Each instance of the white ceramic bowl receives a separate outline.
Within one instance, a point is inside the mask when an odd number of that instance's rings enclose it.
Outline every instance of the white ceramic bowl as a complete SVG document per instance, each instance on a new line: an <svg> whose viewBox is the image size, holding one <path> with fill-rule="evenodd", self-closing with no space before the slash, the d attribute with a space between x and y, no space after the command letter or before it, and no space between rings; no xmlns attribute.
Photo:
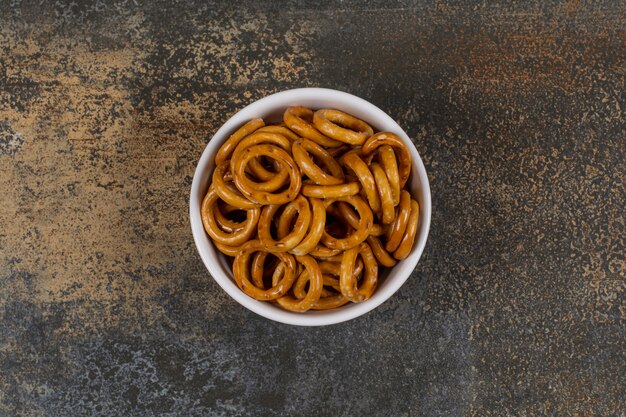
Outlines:
<svg viewBox="0 0 626 417"><path fill-rule="evenodd" d="M266 318L288 324L304 326L314 326L334 324L349 320L362 315L377 307L391 297L409 277L416 266L425 246L429 229L431 216L431 199L428 178L422 161L416 149L404 131L390 116L374 105L356 96L335 90L320 88L303 88L280 92L261 99L247 106L229 119L215 134L206 147L198 163L192 183L190 199L190 221L195 242L200 255L209 272L218 284L234 299L248 309ZM233 279L232 272L223 255L217 251L203 227L200 210L202 200L208 188L215 165L214 157L221 144L240 126L251 119L260 117L267 121L278 121L287 107L296 105L305 106L313 109L326 108L339 109L362 119L371 125L377 131L389 131L399 135L406 143L412 155L412 172L408 183L412 195L419 202L420 208L419 225L415 244L409 256L387 272L379 276L379 286L370 299L358 304L350 303L338 309L300 313L287 311L271 303L258 301L248 296L238 288Z"/></svg>

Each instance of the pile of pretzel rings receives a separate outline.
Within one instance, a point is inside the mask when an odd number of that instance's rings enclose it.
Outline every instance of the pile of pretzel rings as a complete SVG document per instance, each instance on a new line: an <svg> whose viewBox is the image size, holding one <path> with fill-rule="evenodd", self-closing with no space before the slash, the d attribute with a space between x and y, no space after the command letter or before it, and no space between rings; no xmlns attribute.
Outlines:
<svg viewBox="0 0 626 417"><path fill-rule="evenodd" d="M405 188L411 171L411 158L408 148L398 136L389 132L375 133L369 124L347 113L329 109L313 110L303 107L290 107L284 112L282 124L266 125L262 119L252 119L230 136L217 152L212 182L202 203L201 211L204 227L217 249L231 260L234 278L239 288L253 299L275 302L286 310L299 312L337 308L349 302L361 302L370 298L378 285L379 266L391 267L409 255L416 237L419 217L419 205Z"/></svg>

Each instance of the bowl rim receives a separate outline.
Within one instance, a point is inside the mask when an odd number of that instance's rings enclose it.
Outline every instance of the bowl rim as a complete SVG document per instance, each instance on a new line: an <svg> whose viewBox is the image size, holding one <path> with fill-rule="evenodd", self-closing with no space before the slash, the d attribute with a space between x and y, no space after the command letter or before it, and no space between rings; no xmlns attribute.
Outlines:
<svg viewBox="0 0 626 417"><path fill-rule="evenodd" d="M196 248L207 270L220 287L236 301L251 311L268 319L286 324L302 326L320 326L341 323L363 315L374 309L386 301L399 290L413 272L424 251L430 228L432 205L429 180L422 160L415 146L406 133L388 114L370 102L346 92L325 88L296 88L271 94L249 104L233 114L212 136L204 149L195 169L190 192L189 203L190 224ZM351 102L354 106L363 108L363 112L374 113L387 124L392 124L398 131L394 131L407 145L412 157L412 175L418 174L418 181L424 199L420 203L420 220L424 224L419 226L417 240L409 256L393 267L401 269L400 276L384 287L384 294L380 288L372 298L364 302L350 305L349 309L342 308L320 312L297 313L278 308L266 302L258 301L246 295L220 267L219 254L205 232L201 218L200 207L206 186L202 187L203 176L208 170L206 184L210 184L210 177L214 168L212 159L217 149L234 130L250 119L266 115L270 106L285 102L284 108L306 99L335 99L339 101Z"/></svg>

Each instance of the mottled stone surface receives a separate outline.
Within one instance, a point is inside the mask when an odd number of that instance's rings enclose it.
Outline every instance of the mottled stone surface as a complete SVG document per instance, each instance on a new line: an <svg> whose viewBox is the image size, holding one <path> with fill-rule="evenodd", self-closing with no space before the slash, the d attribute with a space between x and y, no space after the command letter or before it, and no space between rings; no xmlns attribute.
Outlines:
<svg viewBox="0 0 626 417"><path fill-rule="evenodd" d="M459 1L274 2L134 1L0 1L0 371L0 416L289 416L456 416L549 415L614 416L626 414L625 190L626 140L625 118L626 8L623 2L572 1L567 3L524 1L506 4ZM422 260L405 286L383 306L359 319L327 328L299 328L268 322L235 303L212 281L195 250L188 221L188 194L195 165L212 133L238 109L268 93L301 86L324 86L344 90L368 99L396 118L414 140L430 175L434 207L431 234Z"/></svg>

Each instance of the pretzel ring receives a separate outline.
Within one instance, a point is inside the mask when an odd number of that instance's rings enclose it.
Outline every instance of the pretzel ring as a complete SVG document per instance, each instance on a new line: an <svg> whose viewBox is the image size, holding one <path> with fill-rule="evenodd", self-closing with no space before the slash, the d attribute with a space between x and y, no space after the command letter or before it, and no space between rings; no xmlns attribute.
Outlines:
<svg viewBox="0 0 626 417"><path fill-rule="evenodd" d="M219 165L223 162L229 159L231 154L237 146L240 141L244 138L265 125L264 121L259 118L250 120L229 137L223 145L219 149L215 157L215 164Z"/></svg>
<svg viewBox="0 0 626 417"><path fill-rule="evenodd" d="M378 237L372 236L367 237L367 243L369 244L371 249L379 264L380 264L386 267L390 267L394 266L397 262L384 248L382 243Z"/></svg>
<svg viewBox="0 0 626 417"><path fill-rule="evenodd" d="M294 142L292 146L292 151L294 159L304 174L315 183L321 185L336 185L344 182L344 175L341 167L328 151L327 151L319 145L312 141L307 139L301 139ZM332 174L327 174L312 160L308 153L312 154L320 160Z"/></svg>
<svg viewBox="0 0 626 417"><path fill-rule="evenodd" d="M253 257L251 269L251 273L252 281L257 288L265 289L264 278L265 272L265 262L270 252L256 252ZM276 286L285 272L285 264L282 262L278 262L273 268L271 279L272 286Z"/></svg>
<svg viewBox="0 0 626 417"><path fill-rule="evenodd" d="M304 119L313 120L313 111L305 107L297 106L286 108L283 117L283 119L287 127L302 137L312 140L322 146L329 147L337 147L342 145L342 142L336 141L325 136L321 133L309 122Z"/></svg>
<svg viewBox="0 0 626 417"><path fill-rule="evenodd" d="M246 221L242 228L232 233L225 232L220 229L215 219L214 211L216 208L219 197L215 190L211 187L204 198L201 207L201 215L203 224L205 229L212 239L224 245L231 246L236 246L242 244L251 238L255 231L260 215L261 210L257 208L246 210Z"/></svg>
<svg viewBox="0 0 626 417"><path fill-rule="evenodd" d="M309 281L309 277L308 272L305 270L299 274L297 279L295 280L292 288L294 297L299 300L305 298L306 294L306 285ZM326 288L327 279L331 276L322 274L323 287L320 296L320 298L326 297L332 295L332 292Z"/></svg>
<svg viewBox="0 0 626 417"><path fill-rule="evenodd" d="M274 240L271 235L270 228L271 223L274 216L280 207L279 205L269 205L262 208L258 228L258 236L267 251L276 252L285 252L294 248L304 239L311 221L311 212L308 201L305 197L299 195L294 201L289 203L285 208L286 213L292 210L298 211L298 216L292 232L280 237L278 241ZM279 237L281 231L288 230L288 225L286 221L281 228L279 221Z"/></svg>
<svg viewBox="0 0 626 417"><path fill-rule="evenodd" d="M309 310L320 298L323 286L323 280L321 271L315 259L308 255L304 256L296 256L297 261L303 265L306 269L301 273L308 273L309 277L309 289L304 299L298 300L288 295L281 297L276 300L282 307L288 310L299 312L303 312Z"/></svg>
<svg viewBox="0 0 626 417"><path fill-rule="evenodd" d="M336 256L341 255L342 251L338 249L331 249L320 243L308 254L312 256L319 259L328 259Z"/></svg>
<svg viewBox="0 0 626 417"><path fill-rule="evenodd" d="M227 256L232 257L236 257L238 253L239 254L241 250L241 246L232 246L224 245L216 241L212 241L217 249L222 253Z"/></svg>
<svg viewBox="0 0 626 417"><path fill-rule="evenodd" d="M244 196L256 203L263 204L282 204L294 200L300 191L301 185L301 175L299 169L289 154L282 149L276 146L267 144L260 144L244 149L238 156L237 161L231 162L231 166L235 165L235 171L232 172L235 184ZM245 172L246 167L249 161L260 155L267 156L279 161L284 168L288 170L290 181L288 189L279 193L274 194L266 191L260 191L256 188L259 184L247 178Z"/></svg>
<svg viewBox="0 0 626 417"><path fill-rule="evenodd" d="M398 210L395 220L390 226L387 232L387 236L386 250L390 252L394 252L400 244L405 233L411 210L411 196L409 192L404 189L401 194L400 202L397 210Z"/></svg>
<svg viewBox="0 0 626 417"><path fill-rule="evenodd" d="M258 158L253 158L248 165L249 172L252 174L254 178L263 181L267 181L275 177L280 170L280 165L274 160L272 160L274 171L271 171L266 168Z"/></svg>
<svg viewBox="0 0 626 417"><path fill-rule="evenodd" d="M224 161L215 168L212 178L212 183L211 187L213 187L221 199L232 206L243 209L251 209L260 207L260 205L251 201L244 197L232 183L227 183L226 179L230 173L229 170L230 165L229 161Z"/></svg>
<svg viewBox="0 0 626 417"><path fill-rule="evenodd" d="M239 161L241 153L250 147L262 144L271 144L281 148L286 151L291 151L291 142L285 137L276 133L262 132L256 132L241 140L233 152L230 162L230 171L235 172L237 160ZM270 172L263 167L256 157L250 161L251 171L261 180L266 182L257 182L254 187L260 191L272 192L280 188L288 178L289 174L288 170L281 170L277 172ZM256 162L255 166L252 162Z"/></svg>
<svg viewBox="0 0 626 417"><path fill-rule="evenodd" d="M368 155L377 148L384 145L388 145L397 151L399 166L398 170L399 174L400 187L403 188L409 177L411 170L411 156L407 147L404 143L401 138L394 134L389 132L380 132L373 135L363 144L362 151L364 155Z"/></svg>
<svg viewBox="0 0 626 417"><path fill-rule="evenodd" d="M328 248L334 249L345 250L357 246L369 236L369 230L373 223L373 214L370 208L364 200L359 196L352 196L350 197L343 197L333 200L325 201L326 208L336 201L343 201L353 206L359 214L359 221L357 229L347 237L339 239L329 235L325 230L321 240Z"/></svg>
<svg viewBox="0 0 626 417"><path fill-rule="evenodd" d="M382 216L380 217L383 224L389 224L395 219L395 213L392 193L390 185L384 170L378 163L373 163L371 166L371 171L374 177L381 203Z"/></svg>
<svg viewBox="0 0 626 417"><path fill-rule="evenodd" d="M300 137L291 130L284 126L276 125L268 125L258 129L257 132L267 132L280 134L284 136L292 142L298 140Z"/></svg>
<svg viewBox="0 0 626 417"><path fill-rule="evenodd" d="M238 222L227 218L220 208L219 202L214 211L215 219L220 229L228 233L232 233L243 228L245 226L245 222ZM233 208L233 210L225 209L229 212L240 210L236 207L228 206Z"/></svg>
<svg viewBox="0 0 626 417"><path fill-rule="evenodd" d="M373 130L371 126L363 121L353 116L339 110L323 109L315 112L313 116L313 121L316 128L321 132L327 136L338 141L352 145L362 145L369 137L373 135ZM345 128L337 125L347 126Z"/></svg>
<svg viewBox="0 0 626 417"><path fill-rule="evenodd" d="M250 280L250 272L248 268L249 261L251 254L255 252L264 251L264 248L261 242L257 240L252 240L243 245L240 253L237 255L233 264L233 273L237 284L241 290L251 297L258 300L274 300L284 295L291 287L295 278L296 263L294 257L287 253L273 253L281 262L285 264L286 268L281 280L269 289L265 290L254 285Z"/></svg>
<svg viewBox="0 0 626 417"><path fill-rule="evenodd" d="M378 149L379 160L383 167L391 189L394 207L399 204L400 196L400 180L396 157L392 147L388 145L382 145Z"/></svg>
<svg viewBox="0 0 626 417"><path fill-rule="evenodd" d="M343 255L341 255L338 262L330 261L325 261L319 263L320 268L324 277L324 285L333 287L335 289L340 292L340 284L339 279L341 271L341 262ZM363 261L359 258L357 258L353 272L355 279L358 279L364 267ZM332 278L333 275L339 278Z"/></svg>
<svg viewBox="0 0 626 417"><path fill-rule="evenodd" d="M372 210L377 213L381 210L381 202L378 194L375 180L373 175L367 165L359 156L355 151L350 151L342 156L341 159L342 163L356 175L363 188Z"/></svg>
<svg viewBox="0 0 626 417"><path fill-rule="evenodd" d="M416 235L419 218L419 205L416 200L411 200L411 210L404 236L399 246L393 254L396 259L400 260L404 259L408 256L410 252L413 247Z"/></svg>
<svg viewBox="0 0 626 417"><path fill-rule="evenodd" d="M366 242L361 244L348 250L344 253L341 265L340 281L341 293L349 300L355 302L361 302L370 298L377 285L378 279L378 265L370 247ZM364 276L359 284L354 276L353 271L356 259L360 253L364 263Z"/></svg>
<svg viewBox="0 0 626 417"><path fill-rule="evenodd" d="M352 228L357 229L359 220L358 214L352 209L350 205L343 202L338 202L337 207L340 217L348 223ZM369 232L370 236L380 236L385 234L385 229L379 224L373 224Z"/></svg>
<svg viewBox="0 0 626 417"><path fill-rule="evenodd" d="M339 291L338 279L336 292L330 291L323 287L320 298L315 302L311 309L316 310L325 310L339 307L349 302ZM305 297L305 287L309 280L309 275L305 270L295 282L293 288L294 295L297 299L301 299ZM330 278L330 276L322 273L323 285L325 286Z"/></svg>
<svg viewBox="0 0 626 417"><path fill-rule="evenodd" d="M305 183L302 185L301 192L304 196L323 199L333 199L347 197L357 195L362 187L356 182L351 182L337 185L317 185Z"/></svg>
<svg viewBox="0 0 626 417"><path fill-rule="evenodd" d="M312 219L309 228L308 233L302 241L294 248L289 253L300 256L305 255L313 251L318 244L324 232L326 221L326 211L324 203L318 199L312 198L308 200L312 207ZM279 219L282 220L282 215ZM280 228L280 221L279 222L279 230Z"/></svg>

